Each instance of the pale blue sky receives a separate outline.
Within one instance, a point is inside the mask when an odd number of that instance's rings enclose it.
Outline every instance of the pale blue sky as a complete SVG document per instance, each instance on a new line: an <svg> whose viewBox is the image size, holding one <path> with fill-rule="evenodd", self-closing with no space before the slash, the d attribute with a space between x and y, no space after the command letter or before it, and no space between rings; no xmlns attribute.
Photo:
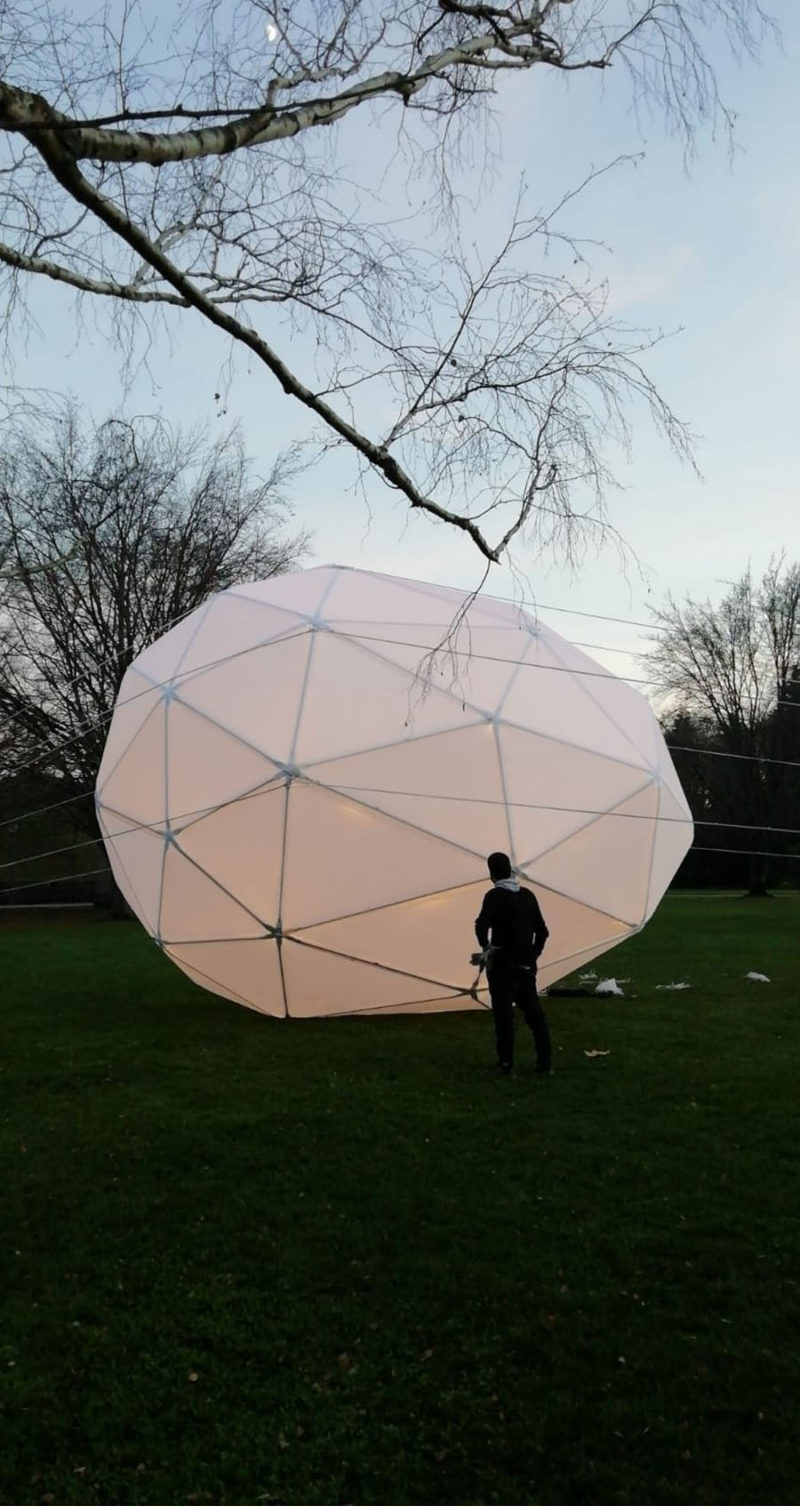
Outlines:
<svg viewBox="0 0 800 1506"><path fill-rule="evenodd" d="M577 233L599 237L612 248L596 255L597 270L610 278L615 305L630 321L653 328L684 329L651 354L647 367L676 411L698 434L697 456L703 482L675 461L645 423L637 432L633 460L620 471L626 489L609 497L610 518L639 558L646 580L630 569L626 581L613 550L586 559L576 576L521 552L517 556L541 602L639 618L668 591L713 595L750 562L759 570L776 549L800 554L798 371L800 364L800 302L797 273L800 244L800 13L788 0L772 5L783 30L783 52L769 46L760 66L737 67L720 54L722 92L738 114L736 154L731 161L724 140L700 139L698 157L686 173L680 144L655 120L641 138L614 77L534 75L507 81L502 108L502 147L491 191L491 216L512 203L521 172L528 178L533 203L545 204L620 152L645 151L639 166L622 167L592 187L566 220ZM296 486L296 518L314 531L314 557L472 587L482 572L474 550L450 531L415 518L376 481L369 486L372 521L360 499L348 493L355 469L339 455L323 461ZM70 391L99 418L123 400L119 357L89 316L78 335L69 298L44 282L32 291L31 306L38 325L11 352L15 383ZM213 398L227 350L220 336L193 316L183 315L173 345L157 344L127 399L131 411L160 411L174 421L220 424ZM250 454L267 466L288 432L300 432L300 417L263 370L241 363L229 392L229 415L239 418ZM627 629L553 616L551 625L573 637L631 647L637 636ZM489 588L502 595L510 589L509 575L495 570ZM362 150L363 131L351 122L350 151Z"/></svg>

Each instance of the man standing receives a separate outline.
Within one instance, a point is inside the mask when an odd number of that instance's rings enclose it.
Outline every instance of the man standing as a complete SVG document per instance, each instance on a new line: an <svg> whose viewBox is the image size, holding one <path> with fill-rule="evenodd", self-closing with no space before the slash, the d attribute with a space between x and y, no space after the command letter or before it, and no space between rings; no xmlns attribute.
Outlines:
<svg viewBox="0 0 800 1506"><path fill-rule="evenodd" d="M513 1008L516 1003L533 1034L536 1048L538 1074L550 1074L552 1050L548 1025L536 988L536 967L549 933L535 895L512 877L510 860L507 854L495 851L487 860L493 887L485 896L475 929L480 948L487 954L486 969L495 1026L499 1073L509 1075L513 1069L514 1049L514 1029Z"/></svg>

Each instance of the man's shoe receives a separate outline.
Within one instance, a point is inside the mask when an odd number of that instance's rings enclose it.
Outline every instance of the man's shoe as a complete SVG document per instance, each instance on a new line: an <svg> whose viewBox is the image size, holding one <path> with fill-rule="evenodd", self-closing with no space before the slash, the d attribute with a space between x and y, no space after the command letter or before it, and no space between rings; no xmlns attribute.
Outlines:
<svg viewBox="0 0 800 1506"><path fill-rule="evenodd" d="M510 1077L513 1072L513 1068L512 1064L506 1063L497 1063L485 1069L486 1074L497 1077Z"/></svg>

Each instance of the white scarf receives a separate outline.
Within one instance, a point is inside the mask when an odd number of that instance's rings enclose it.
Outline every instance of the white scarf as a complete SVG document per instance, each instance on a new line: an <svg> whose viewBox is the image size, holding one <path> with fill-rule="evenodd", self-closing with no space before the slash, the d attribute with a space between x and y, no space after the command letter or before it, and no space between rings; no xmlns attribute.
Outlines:
<svg viewBox="0 0 800 1506"><path fill-rule="evenodd" d="M518 880L512 877L502 879L493 881L495 887L508 890L513 893L519 892L520 886Z"/></svg>

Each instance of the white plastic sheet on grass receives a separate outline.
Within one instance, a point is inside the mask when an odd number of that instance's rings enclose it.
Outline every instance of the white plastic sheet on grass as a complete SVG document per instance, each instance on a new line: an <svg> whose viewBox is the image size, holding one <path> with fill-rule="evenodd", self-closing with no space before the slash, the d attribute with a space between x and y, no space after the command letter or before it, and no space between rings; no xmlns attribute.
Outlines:
<svg viewBox="0 0 800 1506"><path fill-rule="evenodd" d="M114 875L142 924L186 975L207 989L269 1014L297 1016L474 1008L486 998L473 996L473 923L487 885L485 855L496 848L508 851L522 881L535 886L551 934L538 974L542 987L587 964L646 923L692 840L691 816L656 719L645 698L523 610L500 600L332 565L284 575L221 592L141 653L123 679L99 774L96 806ZM430 665L420 661L450 638Z"/></svg>

